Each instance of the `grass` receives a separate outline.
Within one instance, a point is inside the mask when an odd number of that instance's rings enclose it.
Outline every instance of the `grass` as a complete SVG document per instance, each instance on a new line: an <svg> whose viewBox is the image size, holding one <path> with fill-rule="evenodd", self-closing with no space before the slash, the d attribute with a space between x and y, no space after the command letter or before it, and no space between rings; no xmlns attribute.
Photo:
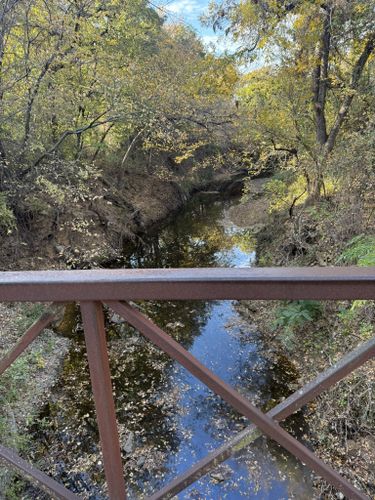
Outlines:
<svg viewBox="0 0 375 500"><path fill-rule="evenodd" d="M37 406L37 401L40 396L35 394L36 384L40 382L40 377L44 376L42 371L46 366L48 359L56 345L53 335L49 332L43 332L38 338L0 377L0 441L3 445L13 449L21 454L29 449L31 441L27 432L28 425L32 422ZM21 336L38 318L45 309L45 304L23 304L10 309L8 320L15 328L8 330L9 334L7 342L13 345ZM4 467L0 467L0 492L4 494L7 499L19 499L17 475ZM4 340L7 333L6 327L3 332Z"/></svg>

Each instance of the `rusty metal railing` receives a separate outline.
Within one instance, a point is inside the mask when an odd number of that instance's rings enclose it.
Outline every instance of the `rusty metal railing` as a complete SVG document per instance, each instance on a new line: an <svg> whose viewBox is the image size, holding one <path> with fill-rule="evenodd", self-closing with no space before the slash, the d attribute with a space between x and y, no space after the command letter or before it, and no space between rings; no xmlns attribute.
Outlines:
<svg viewBox="0 0 375 500"><path fill-rule="evenodd" d="M178 343L142 314L129 301L143 300L234 299L290 300L303 299L330 300L375 299L375 268L253 268L247 269L177 269L16 272L0 273L0 301L9 302L13 301L52 302L56 304L75 301L80 303L94 400L95 404L105 472L110 499L126 499L126 489L117 428L104 325L103 303L121 316L154 344L173 358L233 407L252 422L250 426L181 475L161 490L151 496L150 500L170 498L184 489L241 448L249 444L262 434L272 438L349 498L366 499L365 495L282 428L278 423L308 402L375 356L375 338L348 354L340 361L265 414L201 363ZM78 498L55 480L33 467L7 448L0 446L0 459L56 498L67 499ZM28 330L13 349L0 362L0 376L17 358L45 327L54 322L54 310L50 308Z"/></svg>

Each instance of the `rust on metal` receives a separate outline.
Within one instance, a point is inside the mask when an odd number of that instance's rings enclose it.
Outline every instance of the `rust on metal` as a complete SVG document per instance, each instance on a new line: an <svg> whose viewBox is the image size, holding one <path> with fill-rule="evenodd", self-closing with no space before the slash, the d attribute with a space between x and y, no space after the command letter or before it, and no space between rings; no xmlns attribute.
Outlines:
<svg viewBox="0 0 375 500"><path fill-rule="evenodd" d="M351 299L370 299L375 297L375 267L367 268L349 267L337 268L242 268L153 269L58 271L0 272L0 301L53 301L57 302L89 300L93 301L122 300L134 300L239 299L285 300L304 299L338 300Z"/></svg>
<svg viewBox="0 0 375 500"><path fill-rule="evenodd" d="M34 467L24 460L11 450L1 445L0 446L0 460L15 469L31 482L44 491L50 494L55 498L63 500L79 500L79 498L63 486L47 475Z"/></svg>
<svg viewBox="0 0 375 500"><path fill-rule="evenodd" d="M250 420L262 431L306 464L315 472L327 480L339 490L350 498L358 500L366 499L366 496L328 465L322 461L312 452L278 425L278 423L269 416L263 413L229 385L218 377L177 342L146 317L128 304L123 302L107 302L108 306L149 339L158 347L179 363L225 401Z"/></svg>
<svg viewBox="0 0 375 500"><path fill-rule="evenodd" d="M363 499L367 497L279 426L279 422L375 355L375 338L358 348L265 415L230 386L217 377L179 344L123 300L250 299L278 300L309 299L326 300L375 299L375 268L349 268L310 268L174 269L13 272L0 272L0 301L56 302L60 304L42 315L28 330L0 363L0 375L8 368L46 326L53 322L62 302L80 301L83 319L89 366L109 495L112 500L125 499L126 495L105 334L102 301L106 303L160 348L180 363L212 390L254 423L224 445L210 454L153 496L152 499L168 498L181 491L216 465L257 438L261 431L275 440L350 498ZM57 498L72 499L78 498L48 476L32 467L10 450L0 446L0 459Z"/></svg>
<svg viewBox="0 0 375 500"><path fill-rule="evenodd" d="M342 379L357 368L361 366L370 359L375 356L375 337L346 355L339 361L322 373L318 375L315 379L307 384L270 410L267 415L279 422L285 419L320 394ZM262 435L255 425L251 425L242 431L218 448L210 453L149 498L151 500L169 499L185 489L235 453L252 443Z"/></svg>
<svg viewBox="0 0 375 500"><path fill-rule="evenodd" d="M115 410L106 341L103 310L101 302L82 302L80 306L82 315L91 381L96 410L101 445L105 472L110 498L122 500L126 498L126 492L116 419Z"/></svg>

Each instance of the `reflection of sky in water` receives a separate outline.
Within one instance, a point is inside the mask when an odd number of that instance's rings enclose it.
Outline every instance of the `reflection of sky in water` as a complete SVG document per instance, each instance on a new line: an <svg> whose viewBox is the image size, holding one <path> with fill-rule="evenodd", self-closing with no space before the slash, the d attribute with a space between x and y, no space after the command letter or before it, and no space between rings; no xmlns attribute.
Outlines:
<svg viewBox="0 0 375 500"><path fill-rule="evenodd" d="M109 337L111 365L122 445L126 444L131 431L134 437L134 455L124 451L131 498L140 498L141 493L159 488L187 469L212 450L245 427L246 421L177 364L166 362L168 358L152 348L150 343L109 315ZM169 333L219 376L242 392L257 406L280 399L285 393L285 379L290 380L286 362L281 360L271 364L262 356L260 338L238 315L232 301L147 301L139 304L145 314ZM255 242L252 234L235 226L229 218L229 210L237 201L209 200L196 200L161 229L126 247L121 262L116 262L116 266L141 268L226 266L247 267L253 265ZM61 379L53 394L52 404L47 406L42 416L44 424L36 429L44 460L50 462L51 471L58 461L60 467L57 479L65 481L68 471L74 471L71 480L76 492L89 494L84 498L103 498L90 483L82 482L81 471L87 471L89 479L99 483L104 479L91 457L98 457L98 437L93 428L94 410L82 336L76 308L70 312L75 342L64 367ZM257 443L225 463L226 469L213 472L223 474L225 480L215 485L210 474L180 494L178 498L221 499L253 498L257 499L312 498L311 490L306 485L300 465L293 459L284 460L282 451L261 438Z"/></svg>
<svg viewBox="0 0 375 500"><path fill-rule="evenodd" d="M250 254L244 252L237 247L232 247L231 249L223 252L218 252L214 255L217 260L217 264L223 266L225 265L229 267L251 267L252 262L255 260L255 252L251 252Z"/></svg>
<svg viewBox="0 0 375 500"><path fill-rule="evenodd" d="M255 260L256 255L255 251L248 247L246 252L238 246L238 242L242 242L244 244L248 235L246 230L240 228L233 224L230 220L226 210L224 210L223 216L223 220L218 223L223 227L224 233L229 241L233 239L233 244L228 250L220 250L214 254L217 261L217 266L240 267L251 267Z"/></svg>
<svg viewBox="0 0 375 500"><path fill-rule="evenodd" d="M217 375L249 397L257 405L267 400L267 362L259 356L256 332L245 331L247 342L243 342L242 328L246 329L235 310L233 301L218 301L211 304L209 316L189 350L195 356ZM261 439L247 451L241 452L237 458L233 458L225 462L225 466L220 472L225 480L218 482L209 474L180 494L177 498L214 499L228 498L234 500L238 498L271 499L288 499L292 493L295 498L311 498L311 490L305 483L302 467L291 457L284 461L276 445L269 451L266 439ZM177 386L181 395L179 406L181 413L178 426L181 440L177 452L169 457L164 484L169 482L227 439L244 428L246 420L234 412L186 370L176 364L173 375L173 385ZM247 243L248 235L230 221L226 210L220 210L216 219L211 220L212 232L219 231L223 245L214 252L214 262L215 266L250 267L255 259L255 253ZM194 230L188 240L191 248L199 252L206 244L205 236L211 232L206 229L199 237ZM249 469L258 469L258 474L250 475Z"/></svg>
<svg viewBox="0 0 375 500"><path fill-rule="evenodd" d="M176 383L180 388L182 394L179 404L183 411L179 426L182 437L177 454L171 456L168 465L170 474L166 476L165 483L186 470L194 463L201 459L211 450L219 446L232 435L241 430L246 420L233 413L201 383L184 369L176 366L174 376ZM266 363L258 358L257 343L244 343L240 341L241 325L231 326L230 331L224 326L229 323L233 324L236 319L232 301L219 301L212 306L209 319L189 351L194 355L217 375L243 393L252 400L259 404L259 388L266 383ZM268 450L265 440L259 443L252 445L250 453L242 453L240 457L226 461L223 475L225 481L215 483L209 474L180 494L178 498L227 498L231 499L248 498L251 491L251 498L266 499L289 499L290 480L280 475L277 460ZM261 478L256 473L253 479L248 472L248 465L255 461L261 471ZM302 495L298 498L308 498L306 487L303 497L303 484L298 488ZM293 459L289 465L290 473L295 466ZM252 370L252 366L257 366L257 370Z"/></svg>

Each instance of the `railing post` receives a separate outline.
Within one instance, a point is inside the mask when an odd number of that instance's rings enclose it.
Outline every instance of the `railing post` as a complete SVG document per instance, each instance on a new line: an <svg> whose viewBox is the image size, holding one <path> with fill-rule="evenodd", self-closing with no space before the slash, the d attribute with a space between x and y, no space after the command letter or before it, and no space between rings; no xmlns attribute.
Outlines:
<svg viewBox="0 0 375 500"><path fill-rule="evenodd" d="M106 478L110 497L113 500L122 500L126 498L126 492L118 434L109 364L102 304L98 302L81 302L80 306L82 314L85 337L92 387L96 410Z"/></svg>

